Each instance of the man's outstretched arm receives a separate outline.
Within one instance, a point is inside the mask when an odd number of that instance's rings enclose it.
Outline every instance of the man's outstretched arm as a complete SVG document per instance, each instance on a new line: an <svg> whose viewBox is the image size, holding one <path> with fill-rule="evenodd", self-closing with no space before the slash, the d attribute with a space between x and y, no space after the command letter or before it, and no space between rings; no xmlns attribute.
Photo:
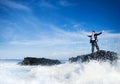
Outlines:
<svg viewBox="0 0 120 84"><path fill-rule="evenodd" d="M95 34L98 35L99 35L103 33L105 31L103 30L102 32L98 33Z"/></svg>
<svg viewBox="0 0 120 84"><path fill-rule="evenodd" d="M91 35L86 35L89 37L91 37Z"/></svg>

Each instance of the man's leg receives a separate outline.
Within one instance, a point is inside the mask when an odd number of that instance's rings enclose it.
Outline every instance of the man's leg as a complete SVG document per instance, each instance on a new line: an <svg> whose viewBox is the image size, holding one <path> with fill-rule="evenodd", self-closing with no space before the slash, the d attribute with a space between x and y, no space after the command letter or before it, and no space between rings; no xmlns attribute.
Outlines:
<svg viewBox="0 0 120 84"><path fill-rule="evenodd" d="M91 49L93 54L94 50L94 43L95 42L91 43L92 49Z"/></svg>
<svg viewBox="0 0 120 84"><path fill-rule="evenodd" d="M95 44L97 51L99 51L99 47L96 41Z"/></svg>

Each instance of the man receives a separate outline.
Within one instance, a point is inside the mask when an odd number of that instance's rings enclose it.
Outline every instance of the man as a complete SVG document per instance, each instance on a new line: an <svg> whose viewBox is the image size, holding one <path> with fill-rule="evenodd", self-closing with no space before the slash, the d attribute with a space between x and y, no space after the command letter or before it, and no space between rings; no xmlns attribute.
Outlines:
<svg viewBox="0 0 120 84"><path fill-rule="evenodd" d="M92 48L92 54L94 51L94 47L96 47L97 51L99 51L99 47L97 43L98 41L97 36L103 33L105 31L103 31L99 33L95 33L95 31L92 31L92 34L87 36L90 37L90 41Z"/></svg>

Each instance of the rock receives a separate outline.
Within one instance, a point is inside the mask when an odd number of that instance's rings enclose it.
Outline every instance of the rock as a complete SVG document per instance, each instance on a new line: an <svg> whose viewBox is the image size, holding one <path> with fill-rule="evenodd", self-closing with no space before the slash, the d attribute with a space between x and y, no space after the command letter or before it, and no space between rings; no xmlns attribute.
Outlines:
<svg viewBox="0 0 120 84"><path fill-rule="evenodd" d="M88 61L89 62L91 60L104 61L108 61L112 62L117 60L118 58L117 53L109 51L101 50L99 51L98 51L94 53L90 54L82 55L75 57L69 58L69 60L71 63L74 62L87 62Z"/></svg>
<svg viewBox="0 0 120 84"><path fill-rule="evenodd" d="M62 63L58 60L49 59L43 58L39 58L31 57L28 57L24 58L24 60L19 64L24 65L55 65L60 64Z"/></svg>

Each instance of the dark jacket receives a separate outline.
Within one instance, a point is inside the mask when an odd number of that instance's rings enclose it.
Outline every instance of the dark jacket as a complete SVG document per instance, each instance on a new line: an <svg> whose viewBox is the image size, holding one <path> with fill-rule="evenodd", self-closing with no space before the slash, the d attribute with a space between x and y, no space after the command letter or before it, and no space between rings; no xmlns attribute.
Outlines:
<svg viewBox="0 0 120 84"><path fill-rule="evenodd" d="M93 40L97 42L98 41L97 36L103 33L101 31L100 33L96 33L94 34L95 40ZM89 38L90 36L90 43L94 42L92 40L92 35L88 35Z"/></svg>

